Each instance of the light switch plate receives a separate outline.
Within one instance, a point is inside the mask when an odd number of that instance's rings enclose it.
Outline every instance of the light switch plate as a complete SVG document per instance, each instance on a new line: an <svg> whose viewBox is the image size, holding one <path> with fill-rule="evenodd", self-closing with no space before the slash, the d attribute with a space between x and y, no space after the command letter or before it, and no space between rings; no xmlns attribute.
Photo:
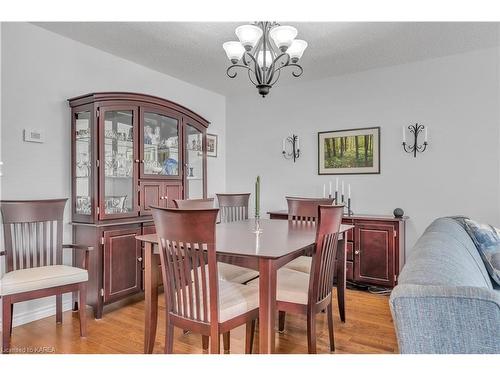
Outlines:
<svg viewBox="0 0 500 375"><path fill-rule="evenodd" d="M27 142L44 143L44 136L41 130L37 129L24 129L24 141Z"/></svg>

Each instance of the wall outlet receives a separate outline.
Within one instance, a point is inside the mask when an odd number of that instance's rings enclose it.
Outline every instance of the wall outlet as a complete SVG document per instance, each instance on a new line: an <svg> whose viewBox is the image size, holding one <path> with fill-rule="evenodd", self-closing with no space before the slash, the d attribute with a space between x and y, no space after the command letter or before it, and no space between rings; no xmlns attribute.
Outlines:
<svg viewBox="0 0 500 375"><path fill-rule="evenodd" d="M24 141L27 142L44 143L44 136L41 130L35 129L24 129Z"/></svg>

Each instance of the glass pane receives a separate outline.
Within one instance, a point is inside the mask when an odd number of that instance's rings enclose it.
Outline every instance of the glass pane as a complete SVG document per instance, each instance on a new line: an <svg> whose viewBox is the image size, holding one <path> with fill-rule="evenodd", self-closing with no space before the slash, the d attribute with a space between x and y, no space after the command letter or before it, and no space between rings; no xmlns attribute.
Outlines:
<svg viewBox="0 0 500 375"><path fill-rule="evenodd" d="M179 137L178 122L176 119L155 113L145 112L144 119L144 175L175 176L179 176L179 164L178 141Z"/></svg>
<svg viewBox="0 0 500 375"><path fill-rule="evenodd" d="M104 129L105 177L105 214L115 214L132 212L134 208L133 201L134 186L133 185L133 165L134 161L133 138L133 111L107 111L105 114Z"/></svg>
<svg viewBox="0 0 500 375"><path fill-rule="evenodd" d="M91 152L91 139L90 116L90 112L82 112L76 113L75 130L76 134L75 149L75 158L76 162L75 171L75 196L76 194L75 210L77 214L86 215L91 215L91 199L90 195L91 189L91 175L92 171L91 164L92 157Z"/></svg>
<svg viewBox="0 0 500 375"><path fill-rule="evenodd" d="M186 148L187 160L186 160L188 187L188 199L203 198L203 152L202 133L194 127L189 124L186 129Z"/></svg>

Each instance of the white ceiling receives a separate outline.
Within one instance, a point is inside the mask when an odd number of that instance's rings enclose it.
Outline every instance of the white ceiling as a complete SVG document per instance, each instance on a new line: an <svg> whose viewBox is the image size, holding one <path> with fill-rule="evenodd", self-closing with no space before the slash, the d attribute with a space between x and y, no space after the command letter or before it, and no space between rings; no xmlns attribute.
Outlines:
<svg viewBox="0 0 500 375"><path fill-rule="evenodd" d="M417 22L351 23L331 22L327 23L280 22L298 27L299 37L310 43L301 60L305 72L299 80L313 80L380 67L394 65L484 48L497 46L499 37L499 23ZM242 90L249 90L248 79L244 73L233 79L227 78L225 71L229 63L222 48L222 42L236 39L234 29L242 23L202 22L58 22L54 23L34 23L39 26L78 41L210 90L226 95ZM297 79L282 73L281 84L290 83Z"/></svg>

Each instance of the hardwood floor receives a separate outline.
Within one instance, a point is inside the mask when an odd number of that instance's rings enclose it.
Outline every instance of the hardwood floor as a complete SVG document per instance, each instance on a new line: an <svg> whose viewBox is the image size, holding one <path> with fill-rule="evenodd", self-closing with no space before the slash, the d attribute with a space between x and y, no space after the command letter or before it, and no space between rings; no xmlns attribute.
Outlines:
<svg viewBox="0 0 500 375"><path fill-rule="evenodd" d="M39 320L13 329L12 348L18 348L23 352L41 351L51 353L133 353L143 353L144 300L139 296L122 303L108 306L102 320L95 320L88 309L88 337L84 339L79 338L78 314L70 311L64 313L63 325L56 325L55 316ZM360 291L348 290L346 296L346 308L347 322L343 324L339 318L335 295L334 298L334 315L336 353L397 353L398 349L387 296L375 295ZM276 351L283 354L288 353L298 354L307 353L306 334L306 322L302 316L287 314L286 326L283 334L276 333ZM198 334L183 334L181 330L176 329L174 341L174 353L202 353L201 338ZM329 353L326 314L317 314L318 353ZM159 302L160 306L158 330L154 353L163 353L164 341L164 300L162 295ZM244 352L244 325L231 332L231 352L240 354ZM258 332L254 344L254 352L258 352Z"/></svg>

